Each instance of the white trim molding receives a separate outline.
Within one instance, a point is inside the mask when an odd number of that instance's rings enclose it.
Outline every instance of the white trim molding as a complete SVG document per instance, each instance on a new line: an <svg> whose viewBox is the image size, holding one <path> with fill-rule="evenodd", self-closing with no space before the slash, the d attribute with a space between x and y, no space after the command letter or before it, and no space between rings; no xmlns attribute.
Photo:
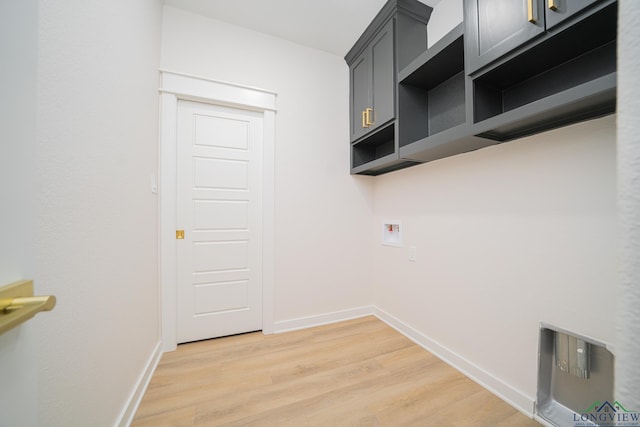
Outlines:
<svg viewBox="0 0 640 427"><path fill-rule="evenodd" d="M161 305L162 329L162 351L173 351L177 348L176 271L176 255L177 249L175 237L176 223L176 168L177 108L179 100L189 100L262 112L264 117L263 154L264 165L263 170L263 307L262 330L264 334L274 334L274 259L275 219L274 215L275 173L275 131L276 93L270 91L173 72L161 71L161 80L160 96L161 100L159 161L160 169L159 191L160 199L160 221L159 230Z"/></svg>
<svg viewBox="0 0 640 427"><path fill-rule="evenodd" d="M161 70L161 93L172 93L181 99L194 100L200 100L218 105L231 106L237 106L241 108L260 111L276 111L276 93L268 90L214 80L182 73Z"/></svg>
<svg viewBox="0 0 640 427"><path fill-rule="evenodd" d="M282 321L275 322L275 333L281 333L329 324L353 319L375 314L373 306L365 306L356 308L322 314L313 316L309 316Z"/></svg>
<svg viewBox="0 0 640 427"><path fill-rule="evenodd" d="M136 384L130 395L124 408L120 415L119 420L115 425L122 427L130 426L138 409L142 399L147 389L153 375L162 356L161 344L159 341L151 354L142 373L136 382Z"/></svg>

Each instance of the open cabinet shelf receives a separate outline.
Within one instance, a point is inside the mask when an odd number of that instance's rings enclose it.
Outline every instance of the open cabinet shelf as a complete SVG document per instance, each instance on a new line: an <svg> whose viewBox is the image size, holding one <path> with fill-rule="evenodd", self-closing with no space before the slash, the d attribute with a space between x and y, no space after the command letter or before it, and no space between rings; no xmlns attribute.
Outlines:
<svg viewBox="0 0 640 427"><path fill-rule="evenodd" d="M567 27L505 62L473 78L473 122L477 125L478 135L498 141L506 141L579 121L615 112L616 94L616 4L612 3L579 21L574 25Z"/></svg>
<svg viewBox="0 0 640 427"><path fill-rule="evenodd" d="M398 99L399 107L399 146L402 147L445 130L466 123L465 100L464 49L463 28L461 23L454 30L417 58L399 73Z"/></svg>
<svg viewBox="0 0 640 427"><path fill-rule="evenodd" d="M352 173L356 173L368 175L377 175L413 165L415 163L399 159L396 151L395 136L395 122L391 122L367 138L355 143L351 147L351 157Z"/></svg>
<svg viewBox="0 0 640 427"><path fill-rule="evenodd" d="M419 162L426 162L478 149L497 142L474 136L471 129L467 111L467 93L468 79L465 72L464 41L464 25L460 24L400 72L398 93L399 97L399 145L401 158Z"/></svg>

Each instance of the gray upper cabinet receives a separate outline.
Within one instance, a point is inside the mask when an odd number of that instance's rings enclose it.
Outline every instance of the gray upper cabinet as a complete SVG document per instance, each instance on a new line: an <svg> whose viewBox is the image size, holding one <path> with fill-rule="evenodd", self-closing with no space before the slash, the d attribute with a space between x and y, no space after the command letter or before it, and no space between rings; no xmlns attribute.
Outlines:
<svg viewBox="0 0 640 427"><path fill-rule="evenodd" d="M615 0L523 0L526 6L532 5L537 12L532 15L537 22L549 20L541 34L512 49L502 51L501 55L481 58L469 46L475 46L480 37L465 32L466 54L471 57L466 62L480 68L466 72L470 78L468 112L474 124L476 135L499 141L505 141L578 121L600 116L615 111L616 71L617 5ZM465 0L466 12L473 11L477 5L483 4L485 0ZM482 27L467 14L465 25L466 30Z"/></svg>
<svg viewBox="0 0 640 427"><path fill-rule="evenodd" d="M366 51L353 63L350 69L350 79L351 83L350 94L350 110L351 114L350 123L350 137L352 141L361 137L368 131L367 118L367 108L370 108L372 71L370 51Z"/></svg>
<svg viewBox="0 0 640 427"><path fill-rule="evenodd" d="M390 20L376 36L368 47L355 61L350 68L351 84L351 140L354 141L393 119L395 114L394 102L395 98L395 70L393 58L393 20Z"/></svg>
<svg viewBox="0 0 640 427"><path fill-rule="evenodd" d="M417 0L388 0L345 57L350 73L350 113L351 173L375 175L413 165L415 162L400 159L398 147L396 122L398 113L397 72L427 49L427 24L431 16L432 8Z"/></svg>
<svg viewBox="0 0 640 427"><path fill-rule="evenodd" d="M600 0L464 0L464 8L466 28L467 54L467 72L472 73L517 48L591 5Z"/></svg>
<svg viewBox="0 0 640 427"><path fill-rule="evenodd" d="M471 73L508 52L516 48L525 42L544 32L544 20L539 18L545 13L538 0L465 0L464 7L467 40L467 72Z"/></svg>
<svg viewBox="0 0 640 427"><path fill-rule="evenodd" d="M370 120L373 129L388 122L395 117L395 76L397 72L394 62L393 46L394 36L394 20L391 20L374 39L371 45L372 79L372 94L371 103L373 111Z"/></svg>
<svg viewBox="0 0 640 427"><path fill-rule="evenodd" d="M415 11L425 5L415 0L389 0L385 6L345 58L351 73L351 145L350 158L352 174L376 175L509 141L615 112L617 85L617 0L464 0L464 22L426 49L426 24L430 11L417 20Z"/></svg>

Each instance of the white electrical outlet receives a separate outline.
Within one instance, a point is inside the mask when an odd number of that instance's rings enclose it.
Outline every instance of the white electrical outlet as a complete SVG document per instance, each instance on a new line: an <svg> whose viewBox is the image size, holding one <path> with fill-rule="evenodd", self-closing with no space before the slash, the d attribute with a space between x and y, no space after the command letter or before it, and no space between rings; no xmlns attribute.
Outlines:
<svg viewBox="0 0 640 427"><path fill-rule="evenodd" d="M417 250L415 246L409 246L408 251L408 260L412 262L416 262L417 261L416 257L417 253L416 254Z"/></svg>

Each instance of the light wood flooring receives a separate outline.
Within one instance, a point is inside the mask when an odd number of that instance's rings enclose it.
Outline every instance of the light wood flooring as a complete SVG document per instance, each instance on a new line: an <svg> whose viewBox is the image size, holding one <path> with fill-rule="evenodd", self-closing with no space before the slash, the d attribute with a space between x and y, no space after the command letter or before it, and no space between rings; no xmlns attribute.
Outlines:
<svg viewBox="0 0 640 427"><path fill-rule="evenodd" d="M263 336L260 332L180 345L177 351L163 355L133 422L133 427L194 426L320 426L324 427L347 426L433 426L437 427L466 426L526 427L539 425L373 316L277 335Z"/></svg>

